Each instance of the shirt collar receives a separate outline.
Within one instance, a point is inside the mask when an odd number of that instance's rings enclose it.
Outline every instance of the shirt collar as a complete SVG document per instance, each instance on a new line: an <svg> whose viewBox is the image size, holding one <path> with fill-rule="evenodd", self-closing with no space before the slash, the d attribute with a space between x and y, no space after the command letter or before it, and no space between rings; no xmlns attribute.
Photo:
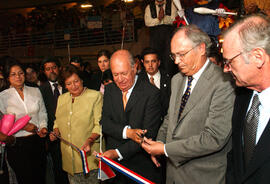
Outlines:
<svg viewBox="0 0 270 184"><path fill-rule="evenodd" d="M158 72L157 72L152 76L155 80L159 78L160 78L161 75L159 69ZM151 75L146 72L148 76L149 80L151 76Z"/></svg>
<svg viewBox="0 0 270 184"><path fill-rule="evenodd" d="M57 84L58 84L57 80L56 82L49 81L50 85L54 87L53 85L56 83Z"/></svg>
<svg viewBox="0 0 270 184"><path fill-rule="evenodd" d="M196 73L193 75L192 74L193 79L198 80L199 80L199 79L201 75L205 69L209 62L209 58L208 57L205 63L201 69Z"/></svg>
<svg viewBox="0 0 270 184"><path fill-rule="evenodd" d="M252 99L256 93L257 94L259 98L260 102L263 107L264 108L268 109L269 108L270 110L270 102L269 104L270 100L270 87L267 88L261 92L260 93L256 91L253 91L253 94Z"/></svg>
<svg viewBox="0 0 270 184"><path fill-rule="evenodd" d="M134 83L130 89L128 90L127 94L131 94L131 92L132 92L135 85L137 81L138 76L136 74L135 76Z"/></svg>

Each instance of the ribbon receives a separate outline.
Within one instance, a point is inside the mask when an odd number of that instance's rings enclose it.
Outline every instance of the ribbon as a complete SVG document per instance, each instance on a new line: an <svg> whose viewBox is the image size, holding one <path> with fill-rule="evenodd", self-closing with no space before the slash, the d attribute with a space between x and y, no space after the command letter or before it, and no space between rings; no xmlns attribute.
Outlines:
<svg viewBox="0 0 270 184"><path fill-rule="evenodd" d="M79 151L81 156L83 169L84 174L86 174L90 172L88 165L86 153L84 150L81 150Z"/></svg>
<svg viewBox="0 0 270 184"><path fill-rule="evenodd" d="M82 150L75 145L68 141L64 139L60 136L56 135L54 132L50 132L52 133L58 138L66 144L67 144L73 148L80 154L82 161L83 172L85 175L90 172L90 170L88 166L87 156L85 151L83 150Z"/></svg>
<svg viewBox="0 0 270 184"><path fill-rule="evenodd" d="M108 157L102 156L100 153L95 156L100 159L102 161L111 167L125 175L131 179L137 182L137 183L144 184L156 184L138 174L127 168L111 159L107 158Z"/></svg>

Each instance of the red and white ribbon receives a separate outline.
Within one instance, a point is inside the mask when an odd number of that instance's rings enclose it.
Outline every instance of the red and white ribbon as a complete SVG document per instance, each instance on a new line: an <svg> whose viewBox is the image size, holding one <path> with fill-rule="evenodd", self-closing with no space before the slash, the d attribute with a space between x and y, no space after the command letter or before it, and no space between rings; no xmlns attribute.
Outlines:
<svg viewBox="0 0 270 184"><path fill-rule="evenodd" d="M120 164L111 159L107 158L108 157L102 156L100 153L96 155L96 157L101 159L101 161L102 161L114 169L120 172L138 183L143 184L154 184L154 182L152 182L149 180L136 173Z"/></svg>

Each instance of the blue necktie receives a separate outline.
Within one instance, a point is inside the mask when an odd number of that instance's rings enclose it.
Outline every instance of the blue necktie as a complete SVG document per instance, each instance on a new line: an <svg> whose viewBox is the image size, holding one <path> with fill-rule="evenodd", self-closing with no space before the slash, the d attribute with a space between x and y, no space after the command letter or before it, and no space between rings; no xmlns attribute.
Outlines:
<svg viewBox="0 0 270 184"><path fill-rule="evenodd" d="M180 107L178 119L180 119L182 113L184 109L190 95L191 87L192 82L193 78L192 76L188 76L188 81L186 90L183 96L182 95L181 105Z"/></svg>

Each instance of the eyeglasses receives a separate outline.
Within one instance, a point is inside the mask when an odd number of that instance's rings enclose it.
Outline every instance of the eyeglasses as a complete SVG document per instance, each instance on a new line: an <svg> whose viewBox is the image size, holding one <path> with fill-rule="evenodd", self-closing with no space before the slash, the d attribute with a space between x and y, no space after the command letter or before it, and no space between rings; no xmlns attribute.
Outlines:
<svg viewBox="0 0 270 184"><path fill-rule="evenodd" d="M224 58L223 62L224 66L229 67L234 59L241 55L243 52L240 52L240 53L236 55L230 59L226 59Z"/></svg>
<svg viewBox="0 0 270 184"><path fill-rule="evenodd" d="M12 73L8 76L13 78L15 77L18 76L24 76L24 72L19 72L17 73Z"/></svg>
<svg viewBox="0 0 270 184"><path fill-rule="evenodd" d="M197 45L193 47L189 50L183 54L178 53L174 54L172 53L169 55L170 57L173 61L177 59L175 58L179 58L183 59L185 56L187 54L191 51L199 45Z"/></svg>

